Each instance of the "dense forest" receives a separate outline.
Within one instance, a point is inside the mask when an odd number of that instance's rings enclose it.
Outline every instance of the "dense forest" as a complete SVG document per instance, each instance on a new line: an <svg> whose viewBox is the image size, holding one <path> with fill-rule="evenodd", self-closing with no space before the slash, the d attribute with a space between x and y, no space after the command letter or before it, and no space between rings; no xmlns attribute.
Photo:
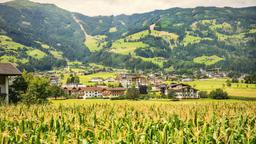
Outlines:
<svg viewBox="0 0 256 144"><path fill-rule="evenodd" d="M46 70L67 65L66 59L71 61L76 60L86 63L91 62L116 68L134 69L152 71L174 71L182 73L186 72L190 73L201 68L209 69L218 67L226 71L231 71L247 73L252 73L256 71L256 7L240 8L231 8L227 7L223 8L210 7L184 8L173 8L166 10L159 10L147 13L130 15L106 16L91 17L76 13L72 13L49 4L40 4L24 0L19 0L0 4L0 61L10 61L18 64L23 68L30 70Z"/></svg>

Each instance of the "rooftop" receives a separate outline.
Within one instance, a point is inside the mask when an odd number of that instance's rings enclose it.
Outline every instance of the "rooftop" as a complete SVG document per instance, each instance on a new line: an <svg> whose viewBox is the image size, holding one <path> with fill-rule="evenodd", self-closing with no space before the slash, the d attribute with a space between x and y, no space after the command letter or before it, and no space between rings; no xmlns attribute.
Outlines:
<svg viewBox="0 0 256 144"><path fill-rule="evenodd" d="M17 66L12 65L14 64L8 63L0 63L0 75L8 76L12 76L21 75L22 73L15 67Z"/></svg>

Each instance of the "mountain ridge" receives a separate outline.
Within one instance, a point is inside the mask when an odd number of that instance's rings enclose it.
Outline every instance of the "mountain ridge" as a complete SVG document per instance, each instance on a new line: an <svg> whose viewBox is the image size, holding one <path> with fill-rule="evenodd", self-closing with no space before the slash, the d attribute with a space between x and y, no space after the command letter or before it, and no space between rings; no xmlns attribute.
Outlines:
<svg viewBox="0 0 256 144"><path fill-rule="evenodd" d="M8 61L15 62L23 68L31 70L46 70L67 65L67 61L64 59L77 60L86 63L91 62L113 67L118 68L136 69L156 71L160 69L164 71L168 70L184 72L191 72L202 67L210 68L213 67L222 67L226 71L250 72L254 70L256 66L255 57L256 52L255 48L256 12L256 7L236 8L199 7L195 8L172 8L165 10L157 10L150 12L141 14L110 16L102 16L92 17L64 10L52 4L44 4L36 3L24 0L25 3L14 1L0 4L0 34L8 37L15 43L4 45L7 41L2 38L0 47L0 61ZM11 45L17 43L28 47L22 50L10 50ZM27 65L13 59L20 56L28 61ZM28 66L29 61L36 61L32 66ZM48 66L35 67L39 63ZM245 68L239 68L242 62ZM21 56L20 51L25 51ZM28 52L34 49L34 53ZM44 48L43 46L49 47L49 49ZM10 3L14 7L9 7ZM61 55L63 59L58 59ZM47 59L47 64L43 63ZM40 53L40 56L35 53Z"/></svg>

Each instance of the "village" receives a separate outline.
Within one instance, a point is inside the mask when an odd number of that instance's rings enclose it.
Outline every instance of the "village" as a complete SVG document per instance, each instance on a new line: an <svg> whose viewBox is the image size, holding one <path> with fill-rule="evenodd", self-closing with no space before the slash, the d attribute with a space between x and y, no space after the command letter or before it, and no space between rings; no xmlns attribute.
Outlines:
<svg viewBox="0 0 256 144"><path fill-rule="evenodd" d="M89 86L72 83L73 84L68 84L62 85L62 87L65 93L69 95L73 95L77 97L78 98L84 99L93 98L110 98L115 97L124 96L127 89L133 87L131 86L135 86L135 88L139 89L140 93L141 94L156 93L160 93L160 95L168 95L168 90L173 90L176 92L177 96L176 98L199 98L198 94L198 90L195 89L188 85L180 83L181 84L175 83L173 83L169 85L165 84L163 79L162 79L155 77L147 77L143 75L137 74L121 74L114 78L109 78L105 79L105 80L99 77L92 78L90 82L95 83L95 86ZM109 87L103 84L109 82L118 82L120 85L117 87ZM54 83L56 83L55 79L50 80Z"/></svg>
<svg viewBox="0 0 256 144"><path fill-rule="evenodd" d="M208 72L204 70L200 69L200 74L195 73L194 77L183 75L179 75L173 74L165 75L161 73L146 74L141 72L135 73L119 73L114 77L110 77L104 78L100 77L91 77L89 81L91 85L87 85L75 82L67 82L63 84L61 82L60 77L57 76L49 72L50 82L54 85L61 85L61 87L67 95L72 96L75 98L80 99L102 98L104 99L120 97L125 96L127 89L134 87L139 90L141 95L148 95L150 94L159 96L160 99L166 96L172 91L175 93L175 98L180 99L200 99L199 90L192 86L184 83L193 81L196 77L201 79L208 78L220 78L228 76L225 72L220 72L219 69L215 70L215 69ZM85 72L83 73L72 73L73 76L78 75L89 75ZM114 83L117 85L109 85L109 83Z"/></svg>
<svg viewBox="0 0 256 144"><path fill-rule="evenodd" d="M206 70L201 68L192 75L185 74L165 73L160 72L150 73L146 73L139 71L135 72L127 71L122 71L107 69L96 69L93 71L76 71L69 69L66 72L66 69L58 71L39 72L29 73L34 76L48 79L50 85L55 86L61 90L64 94L52 96L56 98L81 99L126 99L128 90L133 88L140 93L135 93L139 99L188 99L194 99L207 98L207 93L211 91L200 88L198 88L194 82L197 81L197 84L202 85L206 81L211 81L210 84L215 80L225 80L224 83L219 83L217 88L225 89L225 87L230 88L231 83L238 85L234 88L239 88L244 86L248 89L248 85L242 84L244 80L245 74L230 81L230 73L224 72L219 68ZM0 77L0 92L3 97L9 94L8 90L10 85L12 85L14 78L23 74L12 64L2 63L2 73ZM209 89L214 89L213 87L208 85ZM9 97L5 99L8 101Z"/></svg>

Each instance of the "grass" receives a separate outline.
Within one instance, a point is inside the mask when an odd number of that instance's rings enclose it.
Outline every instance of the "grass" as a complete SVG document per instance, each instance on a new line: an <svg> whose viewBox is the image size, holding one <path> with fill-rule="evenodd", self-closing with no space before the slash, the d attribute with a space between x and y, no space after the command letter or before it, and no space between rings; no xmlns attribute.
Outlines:
<svg viewBox="0 0 256 144"><path fill-rule="evenodd" d="M198 80L191 82L187 82L185 83L189 84L194 87L198 89L203 91L207 91L209 92L215 89L220 88L225 89L223 90L227 91L230 96L245 97L256 97L256 85L254 84L249 84L239 83L231 84L233 85L230 87L225 86L224 88L223 85L225 85L227 79L208 79L206 80Z"/></svg>
<svg viewBox="0 0 256 144"><path fill-rule="evenodd" d="M117 28L115 27L113 27L109 29L109 32L112 33L117 32Z"/></svg>
<svg viewBox="0 0 256 144"><path fill-rule="evenodd" d="M82 65L82 62L78 61L70 61L69 60L68 65L72 66L73 65Z"/></svg>
<svg viewBox="0 0 256 144"><path fill-rule="evenodd" d="M102 68L100 69L105 68L112 68L107 66L94 63L89 63L89 65L93 68Z"/></svg>
<svg viewBox="0 0 256 144"><path fill-rule="evenodd" d="M120 40L115 41L112 46L110 51L114 53L126 55L131 54L133 54L136 49L139 48L143 48L148 47L148 45L142 42L125 42L124 39L120 39Z"/></svg>
<svg viewBox="0 0 256 144"><path fill-rule="evenodd" d="M89 49L91 52L97 51L101 49L98 47L98 42L95 38L91 37L87 37L85 43L85 44Z"/></svg>
<svg viewBox="0 0 256 144"><path fill-rule="evenodd" d="M106 44L105 40L106 36L102 35L98 35L94 37L92 36L90 36L86 37L85 44L89 49L91 52L95 52L100 50L103 49L103 48Z"/></svg>
<svg viewBox="0 0 256 144"><path fill-rule="evenodd" d="M24 48L33 49L30 47L28 47L24 45L17 43L12 40L13 39L7 36L1 35L0 36L0 46L6 49L11 50L23 49Z"/></svg>
<svg viewBox="0 0 256 144"><path fill-rule="evenodd" d="M63 59L63 55L62 57L63 53L59 51L57 51L51 50L50 52L55 58L59 59Z"/></svg>
<svg viewBox="0 0 256 144"><path fill-rule="evenodd" d="M135 41L145 37L149 35L149 31L147 30L145 30L140 32L127 36L126 39L133 41Z"/></svg>
<svg viewBox="0 0 256 144"><path fill-rule="evenodd" d="M221 24L217 24L210 26L210 28L216 30L220 29L223 30L228 31L232 29L232 27L229 23L225 22Z"/></svg>
<svg viewBox="0 0 256 144"><path fill-rule="evenodd" d="M195 63L207 65L207 66L216 64L217 63L220 61L224 60L224 59L219 57L215 55L211 56L203 56L194 58L193 61Z"/></svg>
<svg viewBox="0 0 256 144"><path fill-rule="evenodd" d="M182 42L184 45L185 46L189 45L190 44L195 44L201 42L203 40L209 40L209 41L213 39L209 38L203 38L191 35L190 35L188 32Z"/></svg>
<svg viewBox="0 0 256 144"><path fill-rule="evenodd" d="M251 34L256 33L256 28L251 28L253 29L250 29L249 33L253 33Z"/></svg>
<svg viewBox="0 0 256 144"><path fill-rule="evenodd" d="M146 62L150 62L157 65L161 68L163 68L164 64L167 60L166 59L161 57L147 58L139 56L135 56L135 58L139 58Z"/></svg>
<svg viewBox="0 0 256 144"><path fill-rule="evenodd" d="M110 72L99 72L101 73L97 73L89 75L78 75L80 79L80 83L82 84L89 85L95 84L90 82L89 82L92 78L99 77L105 79L109 78L110 77L114 78L118 75L116 73ZM64 75L64 79L63 79L62 83L65 83L66 82L69 75Z"/></svg>
<svg viewBox="0 0 256 144"><path fill-rule="evenodd" d="M156 37L161 37L170 41L177 41L179 37L177 34L173 33L171 33L163 31L152 30L151 32L151 36L152 35Z"/></svg>
<svg viewBox="0 0 256 144"><path fill-rule="evenodd" d="M0 142L3 143L134 143L138 144L143 143L255 143L255 136L256 132L255 121L256 102L249 102L234 100L210 100L190 100L174 102L163 100L159 101L120 101L98 100L51 100L52 104L46 105L33 105L28 107L24 105L10 106L0 106Z"/></svg>
<svg viewBox="0 0 256 144"><path fill-rule="evenodd" d="M177 41L179 37L177 34L173 33L171 33L163 31L151 30L151 33L149 33L149 30L145 30L131 35L126 37L128 38L126 39L133 41L135 41L150 35L156 37L160 37L164 39L167 39L169 41Z"/></svg>
<svg viewBox="0 0 256 144"><path fill-rule="evenodd" d="M50 49L50 46L39 41L34 41L37 43L41 45L43 47L41 48Z"/></svg>
<svg viewBox="0 0 256 144"><path fill-rule="evenodd" d="M45 57L46 55L47 54L37 49L35 49L27 51L27 55L28 55L36 59L41 59Z"/></svg>
<svg viewBox="0 0 256 144"><path fill-rule="evenodd" d="M9 56L5 55L0 57L0 62L5 62L3 63L8 62L14 63L21 62L23 64L25 64L29 62L28 59L18 59L14 56Z"/></svg>

